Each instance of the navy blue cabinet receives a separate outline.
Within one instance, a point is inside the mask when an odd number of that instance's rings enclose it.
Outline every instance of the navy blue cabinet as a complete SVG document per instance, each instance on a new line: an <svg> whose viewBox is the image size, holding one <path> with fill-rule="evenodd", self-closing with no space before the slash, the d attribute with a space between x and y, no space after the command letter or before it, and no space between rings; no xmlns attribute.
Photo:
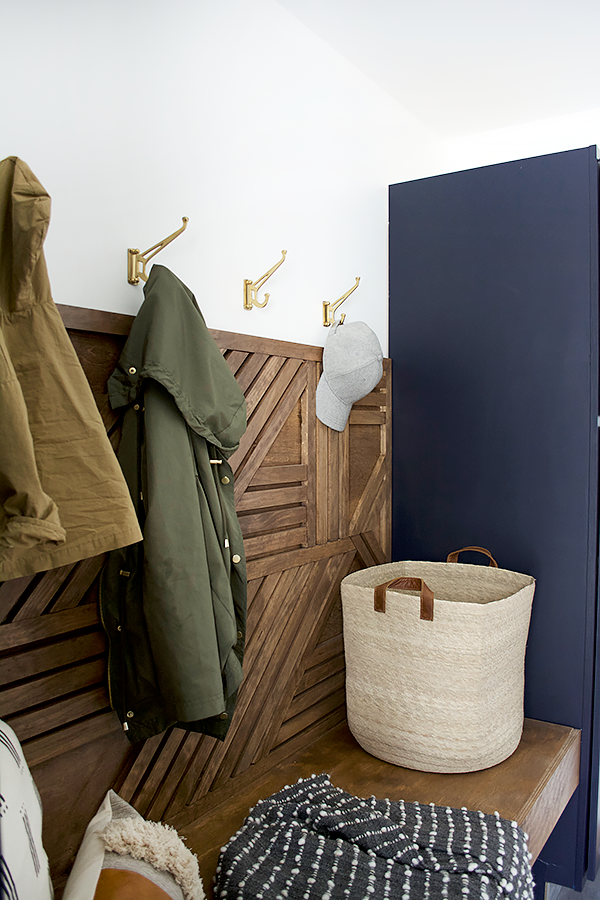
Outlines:
<svg viewBox="0 0 600 900"><path fill-rule="evenodd" d="M443 560L449 551L471 544L489 547L501 566L533 575L537 581L526 660L525 715L582 729L581 784L536 863L537 878L581 889L584 878L596 876L599 757L597 635L598 485L598 164L595 146L393 185L390 189L390 352L393 375L393 558Z"/></svg>

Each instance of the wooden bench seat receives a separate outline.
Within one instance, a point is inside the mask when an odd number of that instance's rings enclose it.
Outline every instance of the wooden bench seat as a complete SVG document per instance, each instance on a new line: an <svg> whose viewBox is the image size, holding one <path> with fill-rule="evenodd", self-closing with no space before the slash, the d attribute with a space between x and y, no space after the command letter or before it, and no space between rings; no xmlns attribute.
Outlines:
<svg viewBox="0 0 600 900"><path fill-rule="evenodd" d="M242 824L249 810L255 803L303 777L324 772L328 774L333 784L357 796L398 799L477 809L490 813L497 811L505 818L518 821L529 836L529 847L534 860L538 855L577 786L579 777L580 732L569 727L526 719L522 739L515 753L500 765L479 772L450 775L418 772L383 762L366 753L355 741L346 725L339 726L314 743L249 783L232 798L214 807L179 831L186 837L188 845L198 856L207 896L212 897L212 881L221 848Z"/></svg>

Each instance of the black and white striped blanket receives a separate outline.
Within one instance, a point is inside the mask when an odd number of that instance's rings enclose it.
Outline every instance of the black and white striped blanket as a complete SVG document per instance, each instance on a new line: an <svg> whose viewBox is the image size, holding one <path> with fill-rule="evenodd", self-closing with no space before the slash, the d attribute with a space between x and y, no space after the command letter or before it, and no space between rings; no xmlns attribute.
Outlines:
<svg viewBox="0 0 600 900"><path fill-rule="evenodd" d="M238 832L222 850L216 877L215 897L233 900L325 900L422 900L442 898L454 900L510 898L514 900L533 900L533 884L525 835L516 822L474 811L399 801L357 798L333 786L326 774L305 778L255 805Z"/></svg>

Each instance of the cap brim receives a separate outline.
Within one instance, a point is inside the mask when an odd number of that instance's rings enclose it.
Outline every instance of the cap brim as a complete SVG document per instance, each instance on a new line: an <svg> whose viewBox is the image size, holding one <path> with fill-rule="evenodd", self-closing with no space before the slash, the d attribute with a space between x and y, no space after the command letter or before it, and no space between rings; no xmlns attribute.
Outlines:
<svg viewBox="0 0 600 900"><path fill-rule="evenodd" d="M331 390L324 374L322 374L317 387L316 394L316 414L318 419L324 424L334 430L342 432L346 426L352 406L352 404L347 404L339 400Z"/></svg>

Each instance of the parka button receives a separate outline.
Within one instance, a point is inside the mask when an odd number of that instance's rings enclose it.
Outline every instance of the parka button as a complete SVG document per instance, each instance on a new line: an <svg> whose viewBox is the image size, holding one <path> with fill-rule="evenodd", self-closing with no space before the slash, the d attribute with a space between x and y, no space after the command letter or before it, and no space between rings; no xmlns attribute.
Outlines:
<svg viewBox="0 0 600 900"><path fill-rule="evenodd" d="M232 557L232 562L236 564L240 562L241 560L241 556L237 554L234 554Z"/></svg>
<svg viewBox="0 0 600 900"><path fill-rule="evenodd" d="M131 719L132 718L134 717L134 712L132 711L128 711L126 714L127 718Z"/></svg>
<svg viewBox="0 0 600 900"><path fill-rule="evenodd" d="M228 714L225 712L224 712L220 714L219 718L222 720L224 720L228 719Z"/></svg>
<svg viewBox="0 0 600 900"><path fill-rule="evenodd" d="M133 408L135 412L136 411L139 411L140 407L139 404L134 404Z"/></svg>
<svg viewBox="0 0 600 900"><path fill-rule="evenodd" d="M223 476L221 479L221 483L225 485L229 483L230 481L229 477L227 476Z"/></svg>
<svg viewBox="0 0 600 900"><path fill-rule="evenodd" d="M133 367L129 367L128 372L131 375L136 374L136 368L132 366Z"/></svg>
<svg viewBox="0 0 600 900"><path fill-rule="evenodd" d="M238 630L237 634L238 640L242 639L243 637L243 632Z"/></svg>

